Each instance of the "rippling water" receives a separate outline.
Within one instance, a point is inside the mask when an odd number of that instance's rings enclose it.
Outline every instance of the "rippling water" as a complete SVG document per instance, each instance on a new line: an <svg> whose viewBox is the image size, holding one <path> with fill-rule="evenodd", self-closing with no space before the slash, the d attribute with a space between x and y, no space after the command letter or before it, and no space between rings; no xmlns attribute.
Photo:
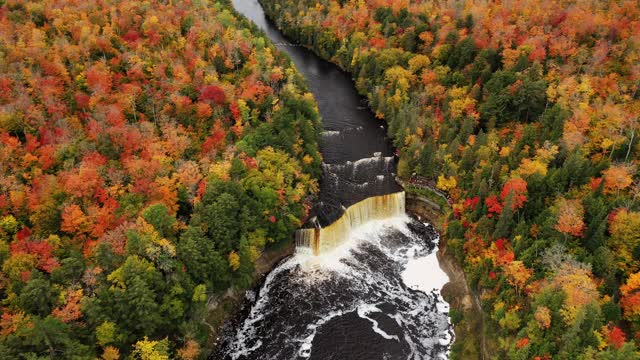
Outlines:
<svg viewBox="0 0 640 360"><path fill-rule="evenodd" d="M366 101L356 91L351 77L336 66L320 58L306 48L297 46L286 46L290 42L267 19L258 0L232 0L234 7L241 13L260 27L278 48L289 55L299 71L305 78L320 110L324 130L319 145L325 164L325 174L320 184L320 200L315 205L311 213L317 217L317 222L324 226L332 223L342 215L345 208L368 197L401 191L400 187L394 182L396 167L395 161L389 161L393 156L393 149L386 133L385 122L375 118L367 106ZM354 164L361 163L364 159L369 159L368 163L378 163L371 173L364 168L358 169L356 174L347 178L333 176L330 167L334 165L343 167L348 166L347 162Z"/></svg>
<svg viewBox="0 0 640 360"><path fill-rule="evenodd" d="M246 317L229 326L224 334L221 349L216 358L237 360L242 359L431 359L446 358L452 336L447 303L443 301L438 291L447 280L433 259L438 237L433 228L404 216L370 223L354 230L349 241L335 251L318 256L300 251L277 267L267 278L259 293L250 295Z"/></svg>
<svg viewBox="0 0 640 360"><path fill-rule="evenodd" d="M448 306L439 293L447 278L438 265L435 253L438 236L434 228L405 216L373 221L345 233L342 246L316 257L308 249L298 249L295 255L279 264L266 278L258 293L248 292L244 310L224 328L217 351L211 358L238 360L256 359L265 360L312 359L322 360L433 359L446 358L453 335L449 321ZM236 9L258 25L279 48L289 54L299 70L306 78L318 104L325 128L319 145L324 158L320 198L313 210L317 224L325 226L339 218L348 207L372 196L396 193L402 189L395 183L396 162L383 123L376 119L356 92L349 76L304 48L291 45L266 18L257 0L232 0Z"/></svg>

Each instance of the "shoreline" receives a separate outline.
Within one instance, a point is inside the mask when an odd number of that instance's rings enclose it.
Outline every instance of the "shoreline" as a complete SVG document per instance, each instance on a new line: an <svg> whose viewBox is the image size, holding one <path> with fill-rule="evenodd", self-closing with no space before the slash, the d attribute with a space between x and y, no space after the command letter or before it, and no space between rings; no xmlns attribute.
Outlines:
<svg viewBox="0 0 640 360"><path fill-rule="evenodd" d="M245 304L247 300L245 296L246 291L250 290L259 291L266 277L280 262L293 255L295 248L295 240L291 242L270 250L264 251L256 262L251 286L244 288L233 288L224 293L217 296L213 296L208 299L206 312L201 322L208 326L210 330L204 349L206 354L206 358L211 358L212 355L216 353L219 337L223 332L227 324L233 321L240 314L246 309Z"/></svg>
<svg viewBox="0 0 640 360"><path fill-rule="evenodd" d="M456 358L465 359L489 359L486 349L484 331L484 315L479 297L469 288L463 268L455 257L448 249L448 242L443 230L442 223L443 211L440 206L426 198L418 195L407 194L406 203L406 212L427 221L435 227L441 236L436 254L440 268L449 276L449 282L444 285L440 292L445 301L450 304L450 316L454 329L455 337L451 347L451 353L456 355Z"/></svg>
<svg viewBox="0 0 640 360"><path fill-rule="evenodd" d="M437 229L440 235L440 240L436 254L440 268L449 276L449 282L445 284L440 292L442 297L450 304L450 319L454 327L455 338L451 348L451 353L462 359L489 359L490 357L487 352L484 315L479 296L470 289L462 266L457 260L454 255L448 252L447 239L442 228L441 219L444 215L443 206L448 206L447 199L440 205L439 199L430 199L421 195L407 192L407 184L396 175L396 182L406 191L406 213L415 215L425 219ZM335 65L346 74L352 74L338 62L328 59L320 54L314 46L301 44L306 48L318 56ZM362 92L356 87L356 91L362 96L366 98L366 94ZM272 14L265 13L270 22L273 18ZM275 25L282 33L282 27L275 21ZM384 121L385 126L389 125ZM355 82L356 78L351 78ZM435 192L430 188L430 192Z"/></svg>
<svg viewBox="0 0 640 360"><path fill-rule="evenodd" d="M489 358L484 343L484 323L482 307L478 297L469 288L463 269L453 254L449 251L446 237L443 231L442 224L443 208L426 198L407 193L406 198L406 212L432 224L440 234L440 239L436 256L440 267L447 275L449 280L440 291L442 297L450 306L450 317L454 329L455 337L451 347L451 353L462 359L482 359ZM252 285L247 289L234 288L221 295L209 299L207 312L203 321L211 330L205 347L209 357L216 353L219 338L228 323L233 320L246 309L245 291L250 290L259 291L262 283L267 275L282 261L293 254L295 250L294 241L275 249L264 252L257 262Z"/></svg>

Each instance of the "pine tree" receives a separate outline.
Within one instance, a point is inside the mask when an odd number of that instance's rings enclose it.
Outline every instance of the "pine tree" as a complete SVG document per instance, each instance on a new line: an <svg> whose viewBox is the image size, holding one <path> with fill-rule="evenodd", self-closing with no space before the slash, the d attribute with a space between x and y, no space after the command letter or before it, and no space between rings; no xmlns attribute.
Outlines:
<svg viewBox="0 0 640 360"><path fill-rule="evenodd" d="M506 197L503 209L499 219L496 225L495 230L493 234L493 238L497 239L504 238L509 238L511 231L511 226L513 222L514 215L513 198L515 193L511 192Z"/></svg>

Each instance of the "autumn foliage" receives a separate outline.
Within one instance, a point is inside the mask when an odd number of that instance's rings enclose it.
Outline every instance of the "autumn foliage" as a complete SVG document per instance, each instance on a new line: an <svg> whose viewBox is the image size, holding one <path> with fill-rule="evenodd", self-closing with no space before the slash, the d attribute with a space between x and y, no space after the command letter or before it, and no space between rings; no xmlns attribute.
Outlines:
<svg viewBox="0 0 640 360"><path fill-rule="evenodd" d="M582 236L585 225L583 220L584 214L584 209L580 201L576 199L570 200L561 199L559 203L558 216L558 220L555 229L563 233L574 236Z"/></svg>
<svg viewBox="0 0 640 360"><path fill-rule="evenodd" d="M638 170L640 151L640 65L640 9L636 1L556 0L485 1L353 0L323 0L315 1L263 0L267 12L287 35L353 74L358 91L366 96L377 118L385 120L399 155L398 175L412 185L406 190L429 195L445 209L447 247L463 265L471 287L477 291L484 310L485 335L481 348L475 348L474 329L453 344L452 358L481 358L480 353L502 359L638 359L636 340L640 334L636 275L640 269L640 190ZM630 329L635 336L624 336L620 329Z"/></svg>
<svg viewBox="0 0 640 360"><path fill-rule="evenodd" d="M520 178L512 178L504 184L500 194L500 197L503 202L508 198L506 197L512 196L512 202L511 206L513 210L522 208L527 200L527 182Z"/></svg>
<svg viewBox="0 0 640 360"><path fill-rule="evenodd" d="M0 262L0 358L122 359L203 358L201 345L211 330L202 320L208 298L234 287L242 288L250 285L256 259L272 243L285 242L306 216L316 191L321 162L316 139L319 120L314 100L288 58L240 19L226 1L0 1Z"/></svg>

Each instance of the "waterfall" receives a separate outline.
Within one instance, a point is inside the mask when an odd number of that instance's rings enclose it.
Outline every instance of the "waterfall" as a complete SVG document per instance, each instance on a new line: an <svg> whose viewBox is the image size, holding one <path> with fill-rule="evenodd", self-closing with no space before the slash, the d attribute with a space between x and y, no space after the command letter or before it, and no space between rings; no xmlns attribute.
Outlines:
<svg viewBox="0 0 640 360"><path fill-rule="evenodd" d="M370 197L350 206L340 218L330 225L323 228L319 228L301 229L295 232L296 247L310 248L316 256L331 250L340 245L349 238L349 234L351 230L366 223L371 220L378 220L403 215L405 212L405 192L399 192L395 193Z"/></svg>

